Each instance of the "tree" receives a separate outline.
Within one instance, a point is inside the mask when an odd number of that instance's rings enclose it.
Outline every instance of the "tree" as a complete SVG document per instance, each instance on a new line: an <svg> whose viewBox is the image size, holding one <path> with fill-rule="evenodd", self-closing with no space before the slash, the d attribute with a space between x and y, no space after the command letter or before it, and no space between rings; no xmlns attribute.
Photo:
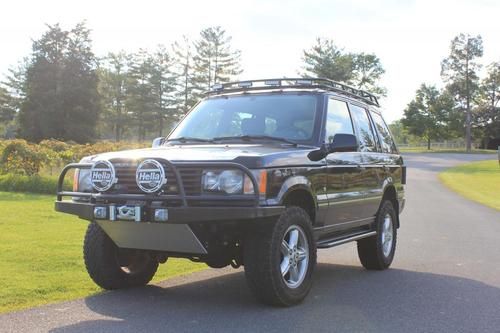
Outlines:
<svg viewBox="0 0 500 333"><path fill-rule="evenodd" d="M426 139L428 148L430 150L431 140L443 139L448 136L447 129L447 123L450 116L450 112L453 108L454 104L452 97L446 92L441 93L433 86L422 84L416 93L415 97L408 105L404 112L404 116L401 123L408 129L409 133Z"/></svg>
<svg viewBox="0 0 500 333"><path fill-rule="evenodd" d="M108 125L107 127L113 130L115 141L120 141L123 137L125 131L129 125L129 116L126 108L128 65L130 61L130 56L123 51L118 53L109 53L105 58L101 60L100 75L100 91L104 108L102 120Z"/></svg>
<svg viewBox="0 0 500 333"><path fill-rule="evenodd" d="M138 52L132 55L129 65L130 69L128 77L128 84L127 107L137 128L138 141L144 141L146 137L146 132L154 127L154 111L155 97L153 94L153 86L151 82L153 62L152 56L144 49L140 49Z"/></svg>
<svg viewBox="0 0 500 333"><path fill-rule="evenodd" d="M44 33L40 39L33 42L31 57L27 58L19 71L13 71L9 85L16 88L20 97L19 112L19 132L22 137L32 141L39 141L46 138L54 138L64 140L72 140L78 142L88 142L96 139L96 125L100 108L99 96L97 90L98 77L96 71L97 62L91 48L90 31L86 28L84 23L79 23L71 30L65 31L57 24L53 26L48 25L48 31Z"/></svg>
<svg viewBox="0 0 500 333"><path fill-rule="evenodd" d="M353 69L352 76L348 83L359 89L368 91L379 96L385 96L387 92L385 88L379 85L378 83L385 71L379 59L376 55L372 54L361 53L359 54L351 54L353 61Z"/></svg>
<svg viewBox="0 0 500 333"><path fill-rule="evenodd" d="M174 97L176 77L173 71L173 63L172 59L166 50L164 46L159 45L152 57L151 75L150 80L154 97L154 106L155 122L158 126L158 136L163 136L165 124L163 123L166 121L170 123L176 120L177 114L173 107L175 103L175 95Z"/></svg>
<svg viewBox="0 0 500 333"><path fill-rule="evenodd" d="M309 50L303 50L304 72L303 77L313 77L326 78L335 81L351 85L359 89L365 90L378 95L384 96L386 93L386 89L380 86L378 82L385 72L379 58L375 54L359 53L345 53L344 50L337 47L332 40L324 40L317 37L316 42Z"/></svg>
<svg viewBox="0 0 500 333"><path fill-rule="evenodd" d="M471 151L472 106L471 104L474 98L477 94L479 90L479 79L477 73L481 66L475 60L483 55L483 49L481 36L472 37L464 34L460 34L453 39L451 44L449 57L442 61L441 75L443 79L448 85L448 90L455 96L455 100L460 104L466 115L465 119L466 133L466 142L467 152Z"/></svg>
<svg viewBox="0 0 500 333"><path fill-rule="evenodd" d="M500 138L500 104L499 106L500 98L500 62L494 62L488 66L488 70L487 77L481 82L480 89L480 104L475 113L475 122L482 130L485 139L494 138Z"/></svg>
<svg viewBox="0 0 500 333"><path fill-rule="evenodd" d="M176 101L177 108L179 108L182 114L187 113L192 106L196 103L196 98L194 93L196 84L195 83L195 78L193 64L193 56L191 48L191 43L187 37L183 36L182 42L175 42L172 46L174 62L174 70L177 76L177 90L175 94L177 102Z"/></svg>
<svg viewBox="0 0 500 333"><path fill-rule="evenodd" d="M0 86L0 123L4 123L9 122L13 120L16 113L15 104L13 97L9 94L8 90Z"/></svg>
<svg viewBox="0 0 500 333"><path fill-rule="evenodd" d="M309 50L304 50L302 59L305 64L303 68L305 72L303 76L312 76L330 79L336 81L346 83L352 79L354 66L353 59L350 54L344 54L342 49L340 49L334 44L332 40L324 40L317 37L316 42Z"/></svg>
<svg viewBox="0 0 500 333"><path fill-rule="evenodd" d="M242 73L240 66L241 51L237 50L233 50L231 46L232 37L226 35L226 31L219 26L203 29L200 33L200 39L194 43L196 53L194 57L194 67L197 74L197 86L201 92L209 90L214 84L219 83L229 82L231 78Z"/></svg>

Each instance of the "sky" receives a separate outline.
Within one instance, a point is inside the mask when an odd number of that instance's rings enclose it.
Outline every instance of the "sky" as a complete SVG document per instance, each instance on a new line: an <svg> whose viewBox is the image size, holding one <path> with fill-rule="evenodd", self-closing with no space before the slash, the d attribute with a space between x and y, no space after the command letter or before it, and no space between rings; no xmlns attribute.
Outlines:
<svg viewBox="0 0 500 333"><path fill-rule="evenodd" d="M297 0L196 1L192 0L134 1L89 0L85 1L34 1L18 0L3 2L0 8L0 78L8 73L8 69L30 53L32 40L39 38L46 29L45 25L59 23L67 30L84 19L92 32L94 51L98 56L121 50L136 51L140 48L154 49L158 44L169 46L184 35L196 40L202 28L220 25L232 36L233 47L242 50L242 66L244 71L239 79L253 79L277 77L294 77L301 71L303 50L311 47L317 37L332 39L336 45L348 52L376 53L386 71L381 84L388 89L388 96L381 101L383 112L388 123L400 118L421 83L443 85L440 76L440 62L449 55L450 41L461 32L483 37L484 55L480 61L484 65L500 60L500 1L486 0L438 0L428 1L406 0L353 0L349 1L329 0Z"/></svg>

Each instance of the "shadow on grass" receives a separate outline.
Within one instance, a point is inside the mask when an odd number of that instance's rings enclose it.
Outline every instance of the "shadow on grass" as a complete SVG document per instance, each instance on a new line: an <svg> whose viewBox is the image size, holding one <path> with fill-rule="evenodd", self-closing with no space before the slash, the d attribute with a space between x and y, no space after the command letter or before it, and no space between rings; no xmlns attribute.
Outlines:
<svg viewBox="0 0 500 333"><path fill-rule="evenodd" d="M73 325L58 328L51 332L129 332L230 331L356 331L422 332L437 331L457 332L462 331L480 332L497 330L500 325L498 306L500 302L500 289L472 280L458 277L393 269L381 272L368 272L359 267L327 264L319 264L315 276L314 286L305 302L292 308L274 308L256 303L247 288L243 273L239 272L218 277L168 288L153 286L132 290L111 292L87 298L85 302L90 310L107 318L96 320L83 320Z"/></svg>

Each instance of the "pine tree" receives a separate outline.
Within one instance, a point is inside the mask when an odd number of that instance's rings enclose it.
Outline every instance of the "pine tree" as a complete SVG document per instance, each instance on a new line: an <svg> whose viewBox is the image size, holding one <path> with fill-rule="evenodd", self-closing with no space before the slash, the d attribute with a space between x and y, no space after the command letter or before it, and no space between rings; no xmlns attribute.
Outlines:
<svg viewBox="0 0 500 333"><path fill-rule="evenodd" d="M126 106L128 69L128 65L130 61L130 55L122 51L118 53L109 53L105 58L101 60L100 75L100 93L102 97L103 107L104 105L102 120L107 125L106 128L113 130L115 141L121 141L123 136L129 125L130 118L127 112Z"/></svg>
<svg viewBox="0 0 500 333"><path fill-rule="evenodd" d="M194 56L195 70L197 74L197 87L200 92L208 91L214 84L228 82L234 77L242 73L240 66L241 51L237 50L233 50L231 46L232 36L227 36L224 29L219 26L204 29L200 33L200 39L195 43L196 55Z"/></svg>
<svg viewBox="0 0 500 333"><path fill-rule="evenodd" d="M154 128L155 98L153 94L153 86L151 81L153 62L152 56L146 50L142 49L132 55L129 65L130 69L128 77L128 81L127 108L131 115L137 129L138 140L142 142L146 137L146 133Z"/></svg>
<svg viewBox="0 0 500 333"><path fill-rule="evenodd" d="M80 23L73 30L65 31L57 24L53 26L48 26L48 31L44 33L40 39L33 42L32 52L31 56L27 58L18 71L14 71L10 78L9 85L15 89L20 97L19 112L19 135L31 141L39 141L46 138L54 138L64 140L72 140L78 142L88 142L96 139L96 127L100 106L97 90L98 78L96 72L96 60L91 48L90 31L86 28L84 23Z"/></svg>
<svg viewBox="0 0 500 333"><path fill-rule="evenodd" d="M157 126L157 132L159 137L163 136L165 127L165 120L169 125L176 120L178 116L176 111L173 107L175 102L175 88L176 76L172 70L173 62L170 56L163 45L159 45L152 57L152 61L150 81L152 88L152 93L154 96L154 111L155 123Z"/></svg>
<svg viewBox="0 0 500 333"><path fill-rule="evenodd" d="M184 35L181 42L175 42L172 47L175 71L177 77L175 98L176 96L176 104L181 114L187 113L192 106L196 103L195 90L196 85L195 80L192 47L190 40Z"/></svg>
<svg viewBox="0 0 500 333"><path fill-rule="evenodd" d="M453 39L451 44L449 57L443 60L441 66L442 66L441 75L443 79L447 84L447 88L465 112L466 140L467 152L471 151L472 106L473 99L479 91L479 81L478 72L481 66L474 60L483 56L483 49L481 36L472 37L464 34L460 34Z"/></svg>

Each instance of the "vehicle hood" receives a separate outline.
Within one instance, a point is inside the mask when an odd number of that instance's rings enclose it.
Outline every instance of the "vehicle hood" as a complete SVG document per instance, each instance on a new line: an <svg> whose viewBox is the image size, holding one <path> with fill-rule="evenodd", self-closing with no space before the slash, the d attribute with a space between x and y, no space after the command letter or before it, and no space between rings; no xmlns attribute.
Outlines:
<svg viewBox="0 0 500 333"><path fill-rule="evenodd" d="M275 146L258 144L211 144L209 145L184 145L164 146L153 148L129 150L105 153L92 156L85 160L90 161L120 159L139 159L152 158L165 159L174 162L213 162L220 161L240 163L250 168L273 167L297 165L313 165L319 163L310 161L307 155L313 148Z"/></svg>

